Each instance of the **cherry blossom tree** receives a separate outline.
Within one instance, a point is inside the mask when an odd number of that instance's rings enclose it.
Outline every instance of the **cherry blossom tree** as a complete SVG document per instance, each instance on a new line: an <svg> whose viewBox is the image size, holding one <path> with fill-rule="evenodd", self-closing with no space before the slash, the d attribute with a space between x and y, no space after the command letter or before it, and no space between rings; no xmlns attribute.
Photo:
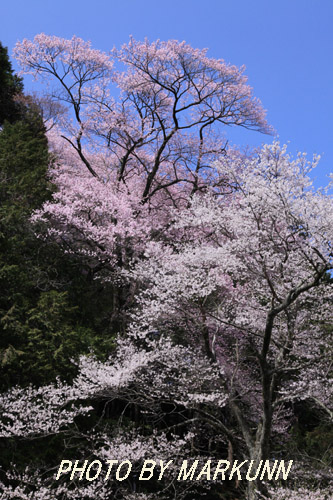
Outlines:
<svg viewBox="0 0 333 500"><path fill-rule="evenodd" d="M138 477L145 459L168 465L168 470L158 480L155 498L165 499L177 493L177 498L186 498L187 493L206 487L198 483L193 485L175 481L184 456L190 455L194 433L189 430L191 425L195 427L200 420L199 416L193 417L193 412L199 410L202 404L224 407L226 401L220 367L209 362L198 350L175 345L168 338L150 342L144 347L138 347L132 341L119 339L117 354L104 364L91 357L81 357L78 375L71 386L59 383L39 388L14 388L0 398L1 417L0 438L34 439L62 433L64 438L83 441L81 449L74 445L76 457L82 456L82 464L88 455L102 462L113 459L117 462L131 461L133 471L130 479L124 483L112 477L105 479L105 475L91 484L87 481L77 484L77 474L70 477L59 474L56 480L41 468L37 470L27 467L23 473L14 469L7 472L7 483L0 483L5 498L44 500L55 497L61 499L98 498L105 500L120 496L127 499L133 492L142 492L142 498L153 498L144 492L146 483L138 483ZM124 429L110 426L105 418L103 425L96 426L87 432L75 424L76 418L93 412L94 408L81 402L103 401L103 415L109 413L113 403L120 399L140 411L141 422L154 427L149 435L142 427ZM181 436L178 431L181 427L184 431ZM169 404L169 411L162 409ZM154 385L150 383L154 373ZM163 424L164 419L168 421L168 425ZM70 447L65 450L70 454Z"/></svg>
<svg viewBox="0 0 333 500"><path fill-rule="evenodd" d="M84 258L97 278L114 282L126 296L126 326L118 337L116 350L105 363L90 356L81 358L73 385L59 382L45 387L14 388L0 396L0 436L4 439L30 440L62 435L64 447L96 459L112 455L134 461L137 472L143 459L153 457L157 459L217 457L218 452L233 463L235 455L257 466L269 458L275 442L287 442L295 401L305 401L330 422L333 412L332 371L332 328L333 206L330 194L314 189L308 174L318 161L308 162L303 154L292 160L280 144L267 145L250 157L228 149L222 133L228 124L269 133L261 104L254 98L241 69L207 57L207 51L194 49L183 42L131 42L107 56L77 37L67 40L42 34L17 44L15 52L24 72L46 79L48 86L48 102L61 102L68 110L67 116L63 111L49 127L49 145L54 157L50 174L57 189L52 199L32 216L44 237L56 239L66 251ZM176 498L188 500L188 494L199 495L213 487L209 484L180 484L172 480L176 459L161 483L140 489L135 481L87 484L63 478L57 483L47 464L38 471L7 471L1 485L3 498L43 500L86 498ZM314 500L325 499L331 483L324 473L312 485L308 478L272 488L258 477L245 487L248 500L270 495L277 500L310 498Z"/></svg>
<svg viewBox="0 0 333 500"><path fill-rule="evenodd" d="M322 410L323 414L332 419L333 398L332 385L332 334L325 328L331 323L332 297L332 281L329 273L333 266L332 233L333 210L332 197L315 191L307 174L317 164L308 164L302 154L293 162L284 149L275 143L262 149L256 159L226 158L217 167L230 181L230 194L196 196L188 209L180 211L171 230L178 244L153 243L146 249L146 259L138 263L133 271L135 277L144 281L146 286L139 299L140 306L134 320L131 333L139 338L144 337L149 328L181 329L183 339L201 346L208 359L214 360L224 368L229 397L228 405L243 437L249 457L257 462L268 457L272 432L279 432L279 427L287 422L280 422L278 417L286 402L299 399L308 400ZM255 498L255 491L249 491L249 498Z"/></svg>
<svg viewBox="0 0 333 500"><path fill-rule="evenodd" d="M138 42L132 39L119 50L114 49L109 55L93 49L90 44L76 37L70 40L39 34L32 41L24 40L17 44L14 52L23 72L45 80L48 88L47 103L62 103L61 113L52 121L46 113L50 149L56 158L51 174L53 182L59 189L52 199L33 218L47 223L46 235L55 239L66 251L84 257L93 275L117 281L118 270L127 267L130 259L141 253L146 241L163 234L170 221L170 209L186 206L191 195L209 185L218 186L225 182L212 163L226 154L226 142L221 133L228 126L238 126L270 133L262 105L254 97L244 75L244 70L207 56L207 51L194 49L184 42ZM121 290L115 291L115 302L120 305L128 302Z"/></svg>
<svg viewBox="0 0 333 500"><path fill-rule="evenodd" d="M57 37L40 34L31 41L25 39L17 44L14 53L24 72L58 84L50 90L52 96L69 106L73 112L71 121L63 120L62 136L73 148L78 155L78 159L95 178L100 176L93 159L88 157L88 152L97 149L105 154L108 160L108 169L115 173L117 181L126 184L134 175L142 180L140 195L145 203L159 190L167 191L176 183L187 183L189 190L194 192L206 185L209 179L213 182L219 182L212 167L213 160L221 157L225 152L225 143L217 133L220 126L238 126L270 133L262 106L254 97L242 69L229 65L222 60L208 58L206 50L195 49L183 42L174 41L138 42L132 39L119 50L114 49L110 55L91 49L90 44L76 37L66 40ZM116 99L111 93L110 83L116 86L118 94Z"/></svg>
<svg viewBox="0 0 333 500"><path fill-rule="evenodd" d="M232 461L234 455L250 460L257 466L269 457L272 440L286 440L292 416L292 402L304 399L322 412L323 418L332 419L333 402L332 383L332 330L327 328L331 320L333 254L332 250L333 206L331 197L322 190L315 191L308 175L317 162L309 163L303 154L293 161L278 143L263 147L256 157L250 158L230 155L214 167L229 181L218 193L216 186L206 193L197 192L187 206L170 211L170 222L162 240L148 241L144 244L144 256L136 255L130 269L122 269L123 278L140 285L126 338L119 338L117 353L106 364L89 357L81 358L79 373L72 386L50 386L40 389L14 389L1 397L3 416L1 431L5 438L20 436L28 438L55 432L75 432L77 416L92 411L91 402L102 401L104 418L120 400L138 416L129 443L123 431L113 435L109 428L93 428L89 436L85 435L85 448L96 458L112 448L123 458L145 457L150 437L141 432L148 423L156 431L153 441L170 448L175 456L193 456L202 430L213 429L211 455L222 445ZM259 479L248 483L247 496L250 500L269 494L277 500L327 497L331 485L328 472L315 479L317 485L307 489L308 477L300 484L299 468L288 487L272 488ZM57 485L59 498L74 498L92 495L92 489L75 491L75 485L65 481ZM22 493L6 485L8 497L28 499L29 479L19 480ZM56 487L49 476L36 493L36 500L43 500ZM127 498L136 493L147 499L146 492L134 492L132 483L121 484L121 494ZM115 491L98 482L98 493L103 500ZM172 490L159 486L154 498L170 498ZM38 406L42 415L50 411L50 422L46 426L44 417L38 418ZM186 498L186 491L180 488L177 498ZM172 459L157 447L157 451L167 460Z"/></svg>

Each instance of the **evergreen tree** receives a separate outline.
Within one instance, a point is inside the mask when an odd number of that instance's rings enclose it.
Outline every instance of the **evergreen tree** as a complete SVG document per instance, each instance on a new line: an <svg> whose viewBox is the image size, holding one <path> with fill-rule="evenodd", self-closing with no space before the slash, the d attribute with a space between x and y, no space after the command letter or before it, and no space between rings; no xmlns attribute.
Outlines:
<svg viewBox="0 0 333 500"><path fill-rule="evenodd" d="M1 86L0 113L2 128L0 132L0 355L1 387L5 388L14 384L41 383L49 381L59 375L64 378L70 377L75 371L71 359L81 352L87 352L93 341L92 329L81 325L94 322L91 307L92 301L86 298L95 294L87 284L93 282L72 259L64 257L57 245L46 243L35 235L35 230L30 220L32 213L50 198L54 188L48 179L48 169L51 159L48 152L48 144L39 108L32 99L22 94L23 87L20 79L13 74L6 50L0 45L0 76ZM16 105L13 97L20 92L20 106ZM85 311L84 304L89 304ZM92 288L96 290L95 282Z"/></svg>
<svg viewBox="0 0 333 500"><path fill-rule="evenodd" d="M20 105L15 100L16 95L22 94L23 88L22 79L13 73L12 66L8 56L8 50L0 43L0 126L3 124L5 120L12 122L16 120L20 117Z"/></svg>

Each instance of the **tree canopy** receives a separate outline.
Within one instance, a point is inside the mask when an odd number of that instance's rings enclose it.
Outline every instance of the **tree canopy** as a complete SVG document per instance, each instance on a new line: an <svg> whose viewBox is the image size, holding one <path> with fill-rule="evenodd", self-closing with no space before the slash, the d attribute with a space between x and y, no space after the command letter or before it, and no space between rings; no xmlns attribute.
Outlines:
<svg viewBox="0 0 333 500"><path fill-rule="evenodd" d="M104 54L77 37L68 40L42 34L18 43L14 52L24 71L46 80L51 94L38 99L21 95L21 115L15 121L8 111L0 135L1 208L0 219L0 280L7 292L0 296L3 391L0 395L0 444L5 454L0 479L0 499L28 500L114 499L163 500L226 499L323 500L329 498L332 482L332 452L326 441L332 438L333 393L332 389L333 203L328 191L314 189L310 174L320 159L309 161L303 153L294 160L276 140L249 155L229 146L224 131L231 125L271 134L261 103L253 95L242 69L208 57L207 52L176 41L139 42L132 39L120 49ZM102 461L131 462L131 471L123 480L111 473L91 479L86 471L88 460L98 465ZM276 459L293 460L292 475L283 481L264 481L264 471ZM145 459L169 466L148 481L138 479ZM183 461L202 464L194 481L179 480L176 475ZM252 480L240 476L236 463L250 463ZM16 81L9 62L7 74ZM230 471L221 470L221 464L229 463Z"/></svg>

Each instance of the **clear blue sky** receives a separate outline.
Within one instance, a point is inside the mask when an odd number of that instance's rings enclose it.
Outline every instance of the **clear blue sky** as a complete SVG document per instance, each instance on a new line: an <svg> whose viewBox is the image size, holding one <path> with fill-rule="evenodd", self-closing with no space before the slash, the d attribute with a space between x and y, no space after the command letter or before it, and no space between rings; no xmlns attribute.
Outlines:
<svg viewBox="0 0 333 500"><path fill-rule="evenodd" d="M158 38L184 40L197 48L209 48L208 56L224 59L232 64L245 65L250 84L268 112L268 120L277 132L282 143L290 141L289 152L306 151L311 158L313 153L321 154L322 158L319 169L315 172L317 185L326 184L325 176L333 170L333 0L169 0L165 2L157 0L17 0L6 1L2 0L0 8L0 40L11 52L16 41L25 38L31 38L36 34L42 32L68 38L74 34L92 42L93 47L106 51L127 41L130 34L140 40L146 37L152 41ZM227 134L237 144L258 145L273 139L253 132L241 131ZM25 85L28 90L32 89L34 84L27 80Z"/></svg>

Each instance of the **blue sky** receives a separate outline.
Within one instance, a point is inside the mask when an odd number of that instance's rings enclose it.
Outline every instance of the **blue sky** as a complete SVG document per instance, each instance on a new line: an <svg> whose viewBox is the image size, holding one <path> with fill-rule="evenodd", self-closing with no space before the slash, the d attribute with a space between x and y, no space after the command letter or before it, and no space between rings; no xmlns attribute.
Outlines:
<svg viewBox="0 0 333 500"><path fill-rule="evenodd" d="M171 39L184 40L197 48L209 48L208 55L238 65L245 65L249 82L267 110L268 121L275 129L282 143L290 141L289 150L293 155L298 151L306 151L311 159L313 152L323 156L315 173L317 186L326 184L326 175L333 171L333 0L170 0L166 2L149 0L11 0L11 2L1 2L0 11L1 28L0 39L11 53L16 41L42 32L68 38L74 34L86 40L91 40L94 48L107 51L128 41L129 34L140 40L146 37L152 41L158 38L164 40ZM237 144L254 146L266 142L270 142L272 138L248 131L226 130L228 137ZM36 89L36 84L26 79L25 84L27 90Z"/></svg>

